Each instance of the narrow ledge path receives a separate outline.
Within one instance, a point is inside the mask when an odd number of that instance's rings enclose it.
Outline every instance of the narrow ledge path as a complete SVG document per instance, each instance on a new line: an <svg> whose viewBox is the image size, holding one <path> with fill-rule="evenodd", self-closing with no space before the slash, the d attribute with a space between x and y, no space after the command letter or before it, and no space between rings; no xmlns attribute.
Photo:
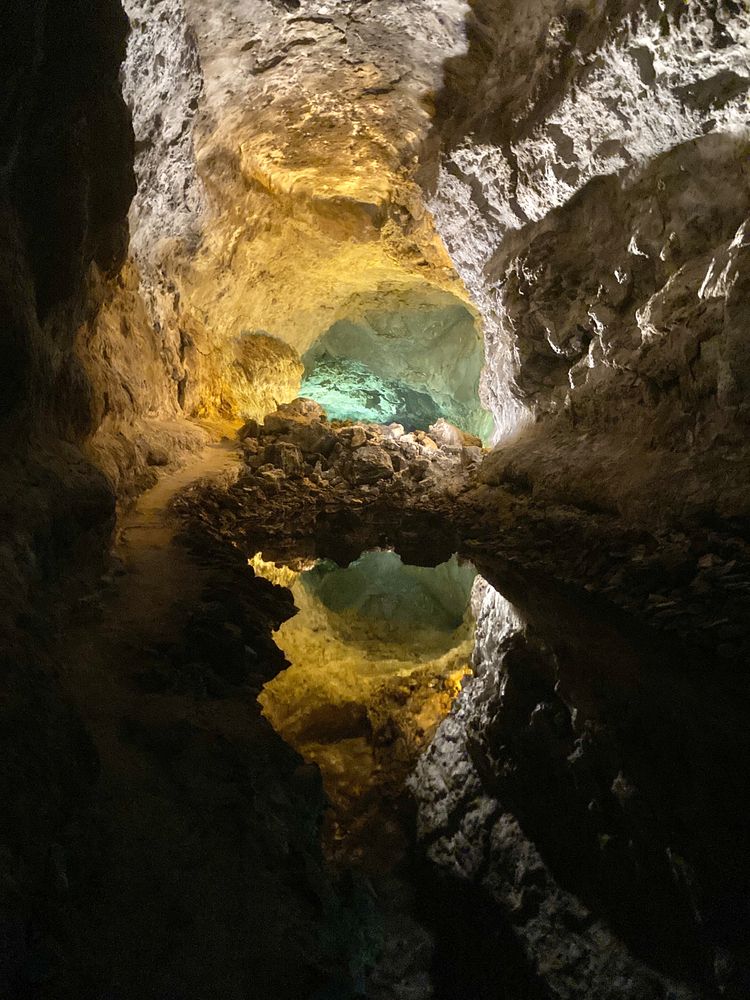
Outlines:
<svg viewBox="0 0 750 1000"><path fill-rule="evenodd" d="M66 700L82 723L95 750L96 770L86 804L65 834L61 855L69 888L51 934L61 937L71 925L85 948L62 973L61 990L84 981L110 981L113 997L167 997L180 982L190 996L197 990L229 996L267 995L292 1000L320 961L314 918L299 911L307 905L301 889L278 874L284 851L293 850L323 884L322 863L313 818L322 807L322 793L301 800L294 782L299 760L261 717L252 686L222 684L220 694L209 694L191 624L210 607L211 573L178 538L179 522L169 509L176 493L197 481L233 481L238 450L226 439L210 446L177 471L168 473L119 522L112 570L103 591L83 601L57 640L58 677ZM279 928L282 913L300 930L301 946L290 954ZM230 625L220 618L213 622L219 641Z"/></svg>
<svg viewBox="0 0 750 1000"><path fill-rule="evenodd" d="M142 495L133 508L122 517L118 529L114 553L125 571L119 578L112 600L118 606L110 608L113 628L161 639L174 638L184 620L181 616L184 606L198 600L202 581L198 570L185 547L176 543L177 521L169 512L171 500L184 489L200 481L228 483L235 479L239 468L239 453L235 443L226 438L211 444L179 469L163 476L154 487Z"/></svg>

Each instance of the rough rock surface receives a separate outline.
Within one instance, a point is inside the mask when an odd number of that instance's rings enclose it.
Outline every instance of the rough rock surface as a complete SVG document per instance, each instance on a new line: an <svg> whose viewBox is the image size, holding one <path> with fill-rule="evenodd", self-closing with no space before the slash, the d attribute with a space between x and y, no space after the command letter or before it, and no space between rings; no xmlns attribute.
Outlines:
<svg viewBox="0 0 750 1000"><path fill-rule="evenodd" d="M470 884L496 907L494 920L509 923L550 997L742 997L750 980L746 952L736 937L735 893L746 877L745 822L736 811L734 767L746 768L750 749L730 693L720 686L697 697L684 655L674 657L629 626L545 586L488 564L488 576L498 573L504 593L512 596L514 607L487 583L479 597L475 672L410 782L419 807L419 832L431 861ZM722 723L705 725L706 712Z"/></svg>
<svg viewBox="0 0 750 1000"><path fill-rule="evenodd" d="M432 289L414 293L400 311L387 312L374 294L369 305L361 299L358 308L367 309L360 320L341 320L330 327L304 355L306 373L301 392L323 401L331 417L386 423L404 423L408 429L425 429L439 415L490 439L494 425L491 415L480 408L478 390L484 358L483 341L472 311L456 301L455 296Z"/></svg>
<svg viewBox="0 0 750 1000"><path fill-rule="evenodd" d="M85 538L100 554L111 529L114 499L106 480L81 457L80 444L96 428L96 389L90 373L74 351L77 331L92 324L109 284L124 260L127 246L127 209L135 187L132 169L132 131L117 81L128 25L118 3L98 0L75 10L36 3L5 5L0 20L2 47L0 126L0 331L2 342L0 437L4 459L0 481L3 627L24 607L30 583L39 584ZM70 62L70 51L84 53L73 67Z"/></svg>
<svg viewBox="0 0 750 1000"><path fill-rule="evenodd" d="M442 150L431 207L450 254L485 318L487 343L486 394L505 434L515 429L527 413L547 410L570 390L572 406L595 385L648 382L649 373L640 358L668 357L680 349L681 329L701 322L709 298L720 312L736 281L731 265L719 294L705 292L744 219L741 196L728 192L727 211L711 212L724 198L710 190L710 179L741 170L748 83L746 71L750 16L745 5L732 2L598 3L573 9L555 0L535 4L515 3L501 11L481 0L471 6L468 52L449 64L438 129ZM680 314L679 329L650 322L648 316L667 302ZM572 241L540 259L545 245L553 249L555 224L564 218ZM730 320L721 320L712 335L717 338L714 357L732 337ZM592 254L595 269L581 289L576 278L586 270L580 252ZM526 298L521 323L514 302L514 284L521 280ZM584 216L597 228L587 229Z"/></svg>
<svg viewBox="0 0 750 1000"><path fill-rule="evenodd" d="M188 413L260 416L272 409L267 397L232 392L234 355L243 338L263 330L303 354L336 320L364 321L377 310L396 315L421 306L437 289L454 309L469 301L432 226L413 176L415 158L430 121L428 99L440 84L442 58L461 49L463 6L423 2L415 10L379 0L363 9L359 3L289 5L263 0L242 3L195 0L128 0L126 7L135 25L123 77L136 128L139 191L131 215L134 249L142 280L142 292L157 327L187 370L181 398ZM300 388L286 381L282 355L275 402L293 398Z"/></svg>
<svg viewBox="0 0 750 1000"><path fill-rule="evenodd" d="M235 486L228 488L209 487L175 501L183 512L224 537L234 532L251 546L254 538L259 545L313 533L324 519L339 516L366 515L368 510L418 510L437 513L446 511L471 484L470 473L478 467L483 452L476 446L437 445L425 432L405 433L401 425L364 425L326 419L321 408L311 400L297 399L267 416L262 425L252 420L240 431L246 464Z"/></svg>
<svg viewBox="0 0 750 1000"><path fill-rule="evenodd" d="M1 653L0 992L119 994L86 942L105 940L104 964L132 928L127 908L93 906L102 885L143 913L149 890L149 818L161 814L160 878L148 988L173 992L182 960L199 961L203 925L185 920L185 902L228 888L221 905L236 903L236 866L210 868L230 856L240 865L258 786L279 808L258 809L297 846L254 819L252 843L269 838L271 860L288 876L301 855L313 908L332 902L314 850L319 796L297 832L295 761L256 728L286 778L280 786L245 743L223 744L235 695L253 672L244 629L260 598L241 609L225 586L188 618L183 636L167 648L112 646L101 662L87 659L99 619L96 601L78 636L83 646L64 694L50 581L65 578L73 591L94 571L112 533L116 501L142 489L172 457L201 443L182 416L255 416L243 439L247 467L235 486L195 490L187 500L200 553L233 551L265 534L279 545L316 530L335 551L358 551L364 534L385 545L397 529L414 558L463 536L463 551L530 566L629 610L658 635L682 638L682 659L624 683L607 654L622 641L595 633L573 608L532 606L531 590L515 589L525 628L505 636L497 602L483 610L477 677L424 765L423 829L434 861L471 877L554 995L747 997L747 837L737 830L747 773L744 719L750 612L747 295L748 7L737 0L601 0L572 7L561 0L327 4L320 0L127 0L134 27L123 78L136 129L135 144L118 77L128 28L117 0L9 1L0 14L0 389ZM484 397L508 440L473 474L482 452L454 436L329 423L309 404L273 411L299 392L300 354L341 319L363 329L373 309L395 317L438 294L482 313L486 343ZM217 980L204 962L189 988L245 990L246 962L228 942ZM91 738L108 683L118 690L115 732ZM134 808L125 760L156 781ZM131 996L143 997L138 965L122 965ZM171 920L179 925L182 953L172 952Z"/></svg>

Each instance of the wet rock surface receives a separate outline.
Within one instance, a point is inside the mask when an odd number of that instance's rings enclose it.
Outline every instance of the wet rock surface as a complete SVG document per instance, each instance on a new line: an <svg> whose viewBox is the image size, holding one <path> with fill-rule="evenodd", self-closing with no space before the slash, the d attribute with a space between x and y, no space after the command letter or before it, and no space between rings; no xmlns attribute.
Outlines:
<svg viewBox="0 0 750 1000"><path fill-rule="evenodd" d="M749 970L745 936L748 868L746 815L737 809L750 760L750 746L732 685L703 683L705 663L587 602L505 568L487 564L479 570L506 595L487 585L479 611L475 672L409 783L419 805L419 833L431 862L474 889L475 904L487 919L509 924L549 997L741 997L747 991Z"/></svg>

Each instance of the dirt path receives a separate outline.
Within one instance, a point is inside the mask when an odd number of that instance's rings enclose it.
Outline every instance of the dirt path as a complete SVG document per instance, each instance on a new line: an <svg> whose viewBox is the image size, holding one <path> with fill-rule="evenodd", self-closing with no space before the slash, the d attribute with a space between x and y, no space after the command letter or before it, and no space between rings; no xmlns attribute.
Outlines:
<svg viewBox="0 0 750 1000"><path fill-rule="evenodd" d="M181 490L198 479L232 477L238 454L228 441L210 445L179 470L164 475L123 518L119 526L114 552L119 569L107 590L87 602L60 640L63 685L94 735L100 754L119 739L114 731L122 718L139 716L144 712L143 693L133 681L160 661L160 650L179 639L190 606L198 601L204 577L183 546L175 541L176 523L169 513L170 500Z"/></svg>
<svg viewBox="0 0 750 1000"><path fill-rule="evenodd" d="M184 622L181 612L184 606L197 598L200 588L200 578L186 550L175 542L175 522L168 512L170 502L178 492L201 478L219 481L234 479L239 455L233 444L225 439L208 447L181 469L165 476L150 490L141 497L133 509L124 516L119 527L115 553L122 562L126 572L118 581L114 600L107 609L111 627L123 631L137 630L144 638L173 639L177 628Z"/></svg>
<svg viewBox="0 0 750 1000"><path fill-rule="evenodd" d="M293 865L281 878L291 854L319 885L326 885L315 818L323 809L322 793L297 788L295 774L300 762L261 716L251 686L225 684L220 692L206 690L206 651L196 647L189 625L198 612L215 632L220 660L227 636L252 642L219 601L205 600L213 569L201 566L176 538L177 522L169 515L169 504L178 491L201 478L233 478L238 454L229 442L213 445L181 470L164 476L121 521L115 551L120 563L104 592L85 602L56 645L60 686L96 750L97 776L63 846L69 890L58 936L74 934L73 958L48 997L100 998L97 984L107 983L116 1000L266 996L286 1000L308 995L322 962L317 919L309 913L311 887ZM284 935L291 924L299 940L293 947ZM81 981L91 981L91 990L80 990Z"/></svg>

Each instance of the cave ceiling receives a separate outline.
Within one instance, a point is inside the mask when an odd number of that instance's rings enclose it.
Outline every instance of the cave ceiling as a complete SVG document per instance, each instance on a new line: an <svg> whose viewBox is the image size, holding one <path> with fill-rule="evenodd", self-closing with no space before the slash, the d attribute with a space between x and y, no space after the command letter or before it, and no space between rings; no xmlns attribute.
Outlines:
<svg viewBox="0 0 750 1000"><path fill-rule="evenodd" d="M201 0L165 0L156 19L153 2L130 0L129 11L134 28L125 75L135 114L140 189L131 213L134 250L143 272L157 289L154 299L178 298L200 353L215 356L214 373L205 368L202 406L219 408L229 380L223 372L239 336L264 331L303 354L337 320L360 318L366 310L395 311L434 298L436 310L447 300L473 307L437 234L414 176L418 155L430 125L444 60L460 50L463 43L463 3L425 5L416 18L406 6L386 2L288 5L262 2L218 3ZM282 399L294 395L296 374L287 368L278 387ZM172 97L166 110L159 96L167 87Z"/></svg>

